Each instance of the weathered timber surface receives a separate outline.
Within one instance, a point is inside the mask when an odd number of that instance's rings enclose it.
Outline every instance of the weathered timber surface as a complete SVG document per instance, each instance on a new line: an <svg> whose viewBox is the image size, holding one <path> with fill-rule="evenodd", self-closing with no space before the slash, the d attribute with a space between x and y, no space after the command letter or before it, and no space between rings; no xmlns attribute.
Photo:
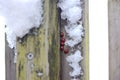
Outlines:
<svg viewBox="0 0 120 80"><path fill-rule="evenodd" d="M60 65L59 48L59 27L57 5L56 5L57 0L44 0L44 12L43 16L44 16L43 24L41 25L37 36L28 35L25 40L21 43L19 43L17 44L18 56L16 66L16 76L17 76L16 80L59 80ZM44 74L41 76L38 74L40 73Z"/></svg>
<svg viewBox="0 0 120 80"><path fill-rule="evenodd" d="M17 62L15 65L13 62L13 50L12 50L6 45L6 80L71 80L69 74L69 73L71 70L71 69L65 59L67 55L59 51L59 38L60 26L64 31L63 26L65 23L64 21L60 21L60 14L58 14L57 7L56 8L57 0L44 0L44 18L43 23L40 27L38 34L39 35L28 35L24 38L22 43L17 42L17 50L18 54L17 58ZM89 34L88 29L88 0L84 0L83 9L83 24L85 31L85 36L84 40L81 45L83 54L81 55L85 58L84 59L80 64L81 65L84 72L84 76L82 76L80 80L89 80L89 66L88 61L89 63L88 56L89 56L88 52L88 32ZM43 73L43 76L40 76L36 75L40 72ZM60 23L61 25L58 24Z"/></svg>
<svg viewBox="0 0 120 80"><path fill-rule="evenodd" d="M6 40L5 49L6 49L5 52L5 59L6 65L5 63L6 69L6 80L16 80L15 76L16 74L16 69L15 71L16 66L13 61L14 55L14 54L13 50L9 48L7 41Z"/></svg>
<svg viewBox="0 0 120 80"><path fill-rule="evenodd" d="M109 5L108 9L109 15L109 79L112 80L120 80L120 15L119 17L120 13L120 0L109 0Z"/></svg>
<svg viewBox="0 0 120 80"><path fill-rule="evenodd" d="M81 63L83 70L84 75L83 75L81 79L84 80L89 80L89 18L88 20L89 16L89 14L88 16L89 12L88 8L89 4L88 6L89 0L82 0L84 1L83 8L83 24L85 32L85 36L83 40L82 46L83 50L83 54L82 55L84 58L82 62Z"/></svg>
<svg viewBox="0 0 120 80"><path fill-rule="evenodd" d="M79 51L82 51L83 54L82 55L84 58L80 64L82 67L82 68L84 75L80 77L82 78L79 80L89 80L89 28L88 23L89 25L88 18L88 0L82 0L83 2L82 9L83 7L83 19L82 17L83 24L85 31L85 36L83 41L81 45L82 47L83 48ZM71 54L64 54L61 50L61 56L60 54L61 58L61 74L60 72L61 76L61 80L71 80L71 77L69 76L69 72L73 71L72 70L70 66L69 67L67 60L66 62L66 57ZM61 25L60 26L61 31L64 32L65 32L64 27L65 26L67 22L64 20L60 20Z"/></svg>

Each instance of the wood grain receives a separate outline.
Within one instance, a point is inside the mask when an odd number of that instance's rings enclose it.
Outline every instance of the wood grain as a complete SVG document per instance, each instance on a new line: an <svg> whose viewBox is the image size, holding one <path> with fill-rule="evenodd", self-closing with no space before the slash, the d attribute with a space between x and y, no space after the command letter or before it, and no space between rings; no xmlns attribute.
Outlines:
<svg viewBox="0 0 120 80"><path fill-rule="evenodd" d="M82 0L83 4L82 6L83 10L83 19L82 17L83 24L85 31L85 36L81 45L82 46L82 50L79 51L82 51L82 55L84 58L80 64L82 67L82 69L84 73L83 77L82 75L80 80L89 80L89 27L88 14L89 14L88 9L88 0ZM71 54L64 54L61 50L61 56L60 54L61 58L61 74L60 72L61 76L61 80L71 80L71 77L69 76L69 72L73 71L72 70L70 66L69 67L67 60L66 62L66 57ZM64 26L67 24L65 20L61 20L61 26L60 24L61 31L65 33Z"/></svg>
<svg viewBox="0 0 120 80"><path fill-rule="evenodd" d="M85 37L84 37L82 45L83 49L82 52L83 50L83 54L82 54L84 58L81 64L83 69L84 75L82 78L82 80L89 80L89 12L88 7L89 9L88 5L89 7L89 0L84 0L83 11L83 24L85 32Z"/></svg>
<svg viewBox="0 0 120 80"><path fill-rule="evenodd" d="M6 65L5 63L6 68L5 72L6 70L6 80L16 80L15 75L16 77L16 68L15 70L16 66L13 61L14 55L14 53L12 49L11 50L9 46L8 45L8 44L6 40L5 49L6 49L5 52L5 61Z"/></svg>
<svg viewBox="0 0 120 80"><path fill-rule="evenodd" d="M60 30L59 28L63 29L63 25L65 25L65 22L60 20L60 13L59 13L56 5L58 0L44 0L44 15L43 13L44 18L43 23L40 27L38 33L38 35L30 34L25 36L22 41L23 41L21 44L18 40L17 45L17 53L18 51L17 63L15 64L13 63L13 59L14 55L12 53L14 52L6 45L6 80L71 80L69 74L69 73L71 70L71 69L65 59L67 55L59 51L59 38L60 40L59 34ZM89 80L89 50L88 46L89 42L88 37L89 39L88 33L89 35L88 18L88 0L82 0L84 1L83 8L83 24L85 31L85 37L81 45L83 47L82 52L83 52L82 57L83 55L84 59L80 64L82 67L84 72L84 76L82 76L80 80ZM41 76L36 75L40 72L44 74ZM31 59L28 58L30 54L34 57ZM60 24L62 25L59 25Z"/></svg>
<svg viewBox="0 0 120 80"><path fill-rule="evenodd" d="M120 13L120 0L109 0L109 10L108 8L109 14L109 54L110 52L109 57L109 64L110 68L109 66L109 71L110 75L109 73L109 79L112 80L120 80L120 15L119 17Z"/></svg>
<svg viewBox="0 0 120 80"><path fill-rule="evenodd" d="M59 30L58 13L56 3L57 5L56 0L44 0L44 12L43 16L44 16L43 24L41 25L37 36L29 35L24 39L24 42L20 43L17 44L18 56L17 60L16 69L17 79L15 80L59 80L60 65L59 48ZM29 59L29 52L30 54L32 53L33 58L31 59ZM43 75L42 76L38 76L38 73L43 73Z"/></svg>

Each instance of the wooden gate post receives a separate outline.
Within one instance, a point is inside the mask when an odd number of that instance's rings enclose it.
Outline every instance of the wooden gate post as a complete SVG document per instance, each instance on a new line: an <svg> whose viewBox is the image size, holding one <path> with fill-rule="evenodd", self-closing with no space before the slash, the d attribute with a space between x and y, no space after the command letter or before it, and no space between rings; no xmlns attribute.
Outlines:
<svg viewBox="0 0 120 80"><path fill-rule="evenodd" d="M119 17L120 13L120 0L109 0L108 11L108 13L109 17L108 15L109 19L109 80L120 80L120 15Z"/></svg>
<svg viewBox="0 0 120 80"><path fill-rule="evenodd" d="M23 38L21 44L18 40L17 43L17 57L16 64L13 64L13 60L14 56L15 55L11 54L15 52L11 51L6 45L6 80L71 80L71 76L70 78L69 73L71 70L71 69L66 60L66 54L63 54L63 52L59 50L60 46L59 47L60 43L59 41L60 39L60 34L59 36L60 30L64 30L64 27L62 27L66 24L61 20L60 22L60 12L58 12L57 3L58 0L43 0L43 7L44 11L43 16L43 22L39 29L38 30L38 34L29 34L27 35ZM89 35L88 18L88 0L83 0L83 6L82 4L83 12L83 20L82 18L84 28L85 30L85 36L82 43L80 44L82 48L81 53L82 51L82 55L84 58L80 64L82 68L84 75L80 77L80 80L89 80L89 45L88 47L89 42L89 38L88 33Z"/></svg>
<svg viewBox="0 0 120 80"><path fill-rule="evenodd" d="M17 42L17 50L18 54L16 66L16 73L17 79L15 80L59 80L60 63L59 48L59 26L58 15L57 6L56 4L57 0L44 0L44 6L43 4L44 9L43 20L43 24L41 25L37 36L28 35L24 40L22 43Z"/></svg>
<svg viewBox="0 0 120 80"><path fill-rule="evenodd" d="M82 74L84 75L80 77L80 80L89 80L89 22L88 15L89 17L88 13L89 14L88 10L89 12L88 8L89 4L88 6L89 0L83 0L83 6L82 7L83 11L83 15L82 13L83 17L82 19L84 30L85 30L84 34L85 32L85 35L82 43L80 44L82 48L81 53L82 51L82 55L84 59L81 61L80 65L82 68L84 74ZM69 73L71 71L71 67L69 66L67 60L66 62L66 57L70 54L65 55L67 54L64 54L61 50L61 55L60 53L61 59L61 74L60 72L61 76L61 80L71 80L71 76L70 78ZM65 32L64 27L66 25L66 21L65 20L61 20L61 26L60 24L61 31Z"/></svg>

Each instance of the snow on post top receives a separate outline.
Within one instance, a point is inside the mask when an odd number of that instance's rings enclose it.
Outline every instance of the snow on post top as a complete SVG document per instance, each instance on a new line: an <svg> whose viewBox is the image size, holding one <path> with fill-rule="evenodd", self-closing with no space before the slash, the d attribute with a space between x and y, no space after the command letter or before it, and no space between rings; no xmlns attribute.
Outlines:
<svg viewBox="0 0 120 80"><path fill-rule="evenodd" d="M10 47L12 48L16 46L16 37L20 37L21 38L27 34L31 28L35 27L38 28L42 22L42 18L43 20L42 16L43 12L42 5L42 0L0 0L0 15L4 17L5 18L6 28L7 40L9 44Z"/></svg>

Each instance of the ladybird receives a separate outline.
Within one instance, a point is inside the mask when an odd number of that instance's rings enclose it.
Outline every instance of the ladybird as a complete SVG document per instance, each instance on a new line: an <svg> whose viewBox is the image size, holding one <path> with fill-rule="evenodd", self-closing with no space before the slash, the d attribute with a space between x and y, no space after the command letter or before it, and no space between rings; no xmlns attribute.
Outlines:
<svg viewBox="0 0 120 80"><path fill-rule="evenodd" d="M61 37L64 37L64 33L62 31L60 34Z"/></svg>
<svg viewBox="0 0 120 80"><path fill-rule="evenodd" d="M64 42L60 42L60 45L63 46L64 46Z"/></svg>
<svg viewBox="0 0 120 80"><path fill-rule="evenodd" d="M64 49L64 53L67 54L69 53L69 50L68 49Z"/></svg>
<svg viewBox="0 0 120 80"><path fill-rule="evenodd" d="M61 38L61 41L64 42L65 42L65 38Z"/></svg>
<svg viewBox="0 0 120 80"><path fill-rule="evenodd" d="M63 51L64 50L64 46L60 46L60 50Z"/></svg>

